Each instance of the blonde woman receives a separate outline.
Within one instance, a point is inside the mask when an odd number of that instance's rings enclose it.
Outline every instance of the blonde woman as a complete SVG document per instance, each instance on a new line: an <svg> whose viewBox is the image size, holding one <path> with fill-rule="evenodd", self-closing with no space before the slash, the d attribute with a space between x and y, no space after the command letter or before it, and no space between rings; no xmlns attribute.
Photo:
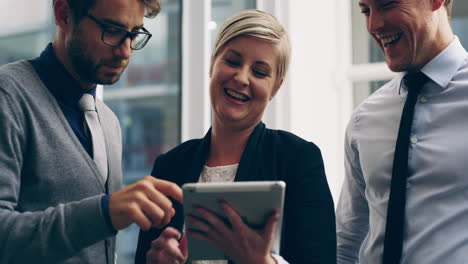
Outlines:
<svg viewBox="0 0 468 264"><path fill-rule="evenodd" d="M190 217L186 219L205 232L188 230L187 235L221 246L231 262L240 264L285 263L336 263L336 251L334 206L327 182L320 150L317 146L285 131L267 129L261 120L267 105L280 89L288 68L290 57L290 44L286 31L272 15L256 10L246 10L231 16L221 27L212 54L210 72L210 93L213 117L212 126L204 138L188 141L156 159L152 173L155 177L175 182L179 185L189 182L283 180L287 183L280 255L271 254L273 231L279 216L275 214L268 218L263 230L254 230L244 224L233 208L226 205L225 210L230 222L228 226L209 211L202 209L203 220ZM136 263L186 263L187 251L181 248L178 241L184 222L181 205L174 202L176 213L169 225L162 229L154 229L140 233ZM212 261L208 263L227 263L227 261Z"/></svg>

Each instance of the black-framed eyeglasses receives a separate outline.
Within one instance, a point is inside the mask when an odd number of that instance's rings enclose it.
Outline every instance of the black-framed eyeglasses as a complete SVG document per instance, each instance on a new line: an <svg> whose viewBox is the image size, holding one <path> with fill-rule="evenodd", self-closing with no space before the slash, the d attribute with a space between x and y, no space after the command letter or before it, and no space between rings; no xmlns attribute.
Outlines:
<svg viewBox="0 0 468 264"><path fill-rule="evenodd" d="M102 35L101 40L106 44L113 47L117 47L121 45L129 36L131 41L130 44L130 48L133 50L139 50L143 48L147 43L152 36L152 34L143 27L140 32L130 32L120 27L107 24L98 20L98 19L87 13L86 17L88 17L102 28Z"/></svg>

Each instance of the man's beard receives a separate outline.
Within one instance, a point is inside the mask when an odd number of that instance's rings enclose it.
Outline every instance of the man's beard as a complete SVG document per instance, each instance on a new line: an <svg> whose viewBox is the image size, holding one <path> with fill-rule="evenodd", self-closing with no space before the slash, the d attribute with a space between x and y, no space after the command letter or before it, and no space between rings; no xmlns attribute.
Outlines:
<svg viewBox="0 0 468 264"><path fill-rule="evenodd" d="M67 43L67 52L73 66L80 79L83 81L91 83L109 85L117 82L120 78L122 72L117 74L113 74L112 78L99 78L99 71L103 64L95 64L91 59L87 52L87 44L83 42L80 36L82 32L78 29L74 30L72 39ZM112 63L115 64L122 64L121 59L119 63Z"/></svg>

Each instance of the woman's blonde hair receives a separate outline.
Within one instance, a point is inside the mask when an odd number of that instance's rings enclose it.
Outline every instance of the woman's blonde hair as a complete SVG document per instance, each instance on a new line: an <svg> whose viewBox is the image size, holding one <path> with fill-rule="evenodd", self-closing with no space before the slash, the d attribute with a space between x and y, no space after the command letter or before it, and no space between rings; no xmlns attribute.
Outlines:
<svg viewBox="0 0 468 264"><path fill-rule="evenodd" d="M290 41L287 33L283 26L278 21L275 17L265 12L258 10L252 9L239 12L228 18L221 26L218 32L215 42L211 58L210 73L211 74L214 62L219 53L228 42L239 36L250 36L266 40L271 42L277 44L279 52L279 63L277 73L277 79L279 80L284 78L287 72L289 65L291 53Z"/></svg>

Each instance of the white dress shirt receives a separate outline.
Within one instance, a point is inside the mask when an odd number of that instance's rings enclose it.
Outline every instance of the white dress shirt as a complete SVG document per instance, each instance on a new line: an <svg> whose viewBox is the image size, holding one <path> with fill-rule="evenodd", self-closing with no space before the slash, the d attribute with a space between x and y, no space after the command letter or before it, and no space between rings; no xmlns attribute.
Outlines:
<svg viewBox="0 0 468 264"><path fill-rule="evenodd" d="M432 80L424 85L415 108L414 119L410 136L409 161L403 242L401 264L457 264L468 263L468 55L456 36L451 44L420 70ZM346 132L345 147L345 165L346 175L336 213L337 221L338 263L378 264L382 262L383 246L394 151L403 106L408 92L401 81L405 73L401 73L377 91L356 108L352 116Z"/></svg>

